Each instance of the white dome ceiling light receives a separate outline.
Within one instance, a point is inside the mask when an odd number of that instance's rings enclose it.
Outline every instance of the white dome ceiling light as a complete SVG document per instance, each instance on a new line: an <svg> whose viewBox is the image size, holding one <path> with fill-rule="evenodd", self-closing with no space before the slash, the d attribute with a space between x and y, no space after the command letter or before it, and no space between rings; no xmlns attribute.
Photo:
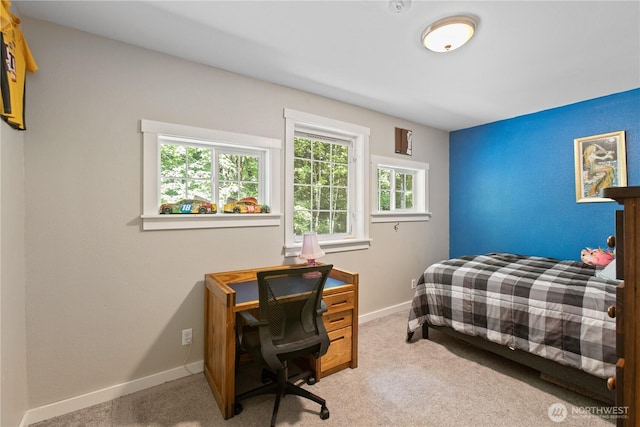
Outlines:
<svg viewBox="0 0 640 427"><path fill-rule="evenodd" d="M428 49L435 52L446 52L454 50L462 46L472 38L476 29L476 21L470 17L464 16L453 16L436 21L425 29L421 39L424 46Z"/></svg>

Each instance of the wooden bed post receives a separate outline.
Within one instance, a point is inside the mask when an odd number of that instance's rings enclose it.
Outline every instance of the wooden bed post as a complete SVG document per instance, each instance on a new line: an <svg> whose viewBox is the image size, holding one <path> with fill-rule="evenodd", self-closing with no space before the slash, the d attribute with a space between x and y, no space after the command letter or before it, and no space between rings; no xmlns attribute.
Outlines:
<svg viewBox="0 0 640 427"><path fill-rule="evenodd" d="M604 197L613 199L624 206L624 211L622 221L617 221L617 244L623 243L622 265L624 269L621 275L617 276L625 281L618 289L618 295L615 313L617 324L617 350L619 358L616 367L616 375L611 384L616 391L616 407L621 408L626 408L626 418L617 418L617 426L634 427L640 426L640 368L638 364L640 357L640 186L630 187L606 188L603 192ZM621 222L622 230L618 229Z"/></svg>

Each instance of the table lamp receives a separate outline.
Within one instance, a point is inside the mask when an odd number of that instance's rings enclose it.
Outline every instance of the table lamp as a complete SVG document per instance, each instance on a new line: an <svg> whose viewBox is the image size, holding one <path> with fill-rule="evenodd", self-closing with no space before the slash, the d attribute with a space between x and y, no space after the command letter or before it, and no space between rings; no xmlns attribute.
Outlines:
<svg viewBox="0 0 640 427"><path fill-rule="evenodd" d="M300 253L299 258L307 260L307 266L313 266L317 265L316 259L317 259L325 255L325 252L321 248L318 241L318 237L316 232L304 232L303 239L302 248ZM319 272L315 272L319 274Z"/></svg>

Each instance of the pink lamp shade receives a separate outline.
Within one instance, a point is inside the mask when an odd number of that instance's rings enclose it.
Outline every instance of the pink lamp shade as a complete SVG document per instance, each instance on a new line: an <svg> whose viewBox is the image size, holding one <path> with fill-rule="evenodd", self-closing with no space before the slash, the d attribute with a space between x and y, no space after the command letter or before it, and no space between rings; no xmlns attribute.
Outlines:
<svg viewBox="0 0 640 427"><path fill-rule="evenodd" d="M299 258L307 260L307 264L311 265L315 265L315 260L325 255L325 252L321 248L318 241L318 237L316 232L305 232L303 236L303 240L301 252L299 255Z"/></svg>

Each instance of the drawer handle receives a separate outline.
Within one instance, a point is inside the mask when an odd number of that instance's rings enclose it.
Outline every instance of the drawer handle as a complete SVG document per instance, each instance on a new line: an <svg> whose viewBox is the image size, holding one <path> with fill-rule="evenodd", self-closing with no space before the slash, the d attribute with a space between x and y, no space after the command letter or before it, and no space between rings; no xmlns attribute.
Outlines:
<svg viewBox="0 0 640 427"><path fill-rule="evenodd" d="M616 381L615 377L612 376L607 379L607 388L611 391L615 391Z"/></svg>
<svg viewBox="0 0 640 427"><path fill-rule="evenodd" d="M340 305L347 304L348 302L348 300L341 300L343 301L338 301L334 303L331 304L332 308L333 307Z"/></svg>
<svg viewBox="0 0 640 427"><path fill-rule="evenodd" d="M612 306L609 306L608 311L607 311L610 318L615 318L616 316L616 307L614 305L610 305Z"/></svg>
<svg viewBox="0 0 640 427"><path fill-rule="evenodd" d="M330 320L330 323L335 323L342 322L346 319L344 317L340 317L342 318Z"/></svg>
<svg viewBox="0 0 640 427"><path fill-rule="evenodd" d="M333 338L330 342L332 343L340 340L344 340L346 338L343 336L339 336L341 337L338 337L334 339Z"/></svg>

